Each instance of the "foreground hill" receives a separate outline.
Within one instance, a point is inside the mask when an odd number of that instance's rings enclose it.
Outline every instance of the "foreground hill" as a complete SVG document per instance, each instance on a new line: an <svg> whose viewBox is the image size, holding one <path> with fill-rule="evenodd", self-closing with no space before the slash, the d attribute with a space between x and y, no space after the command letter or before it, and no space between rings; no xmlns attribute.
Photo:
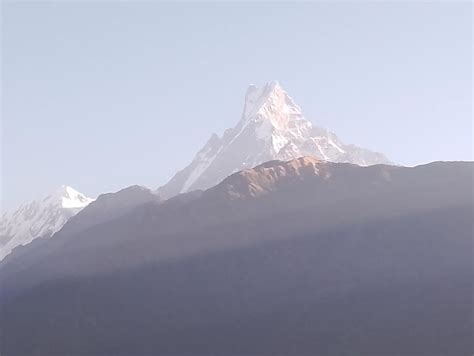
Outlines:
<svg viewBox="0 0 474 356"><path fill-rule="evenodd" d="M48 254L29 253L21 267L3 262L0 270L1 298L2 355L29 354L249 355L380 354L440 354L459 355L472 353L472 173L473 163L437 163L411 168L380 165L368 167L326 162L306 157L286 162L274 161L232 175L211 189L177 197L164 202L148 202L114 219L83 229L60 232L49 241Z"/></svg>

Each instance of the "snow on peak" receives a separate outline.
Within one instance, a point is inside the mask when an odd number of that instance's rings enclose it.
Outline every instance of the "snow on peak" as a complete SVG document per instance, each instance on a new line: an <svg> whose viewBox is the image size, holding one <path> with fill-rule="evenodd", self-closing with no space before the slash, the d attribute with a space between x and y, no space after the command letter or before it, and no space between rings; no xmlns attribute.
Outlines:
<svg viewBox="0 0 474 356"><path fill-rule="evenodd" d="M50 197L54 200L60 202L62 208L71 209L79 209L83 208L93 201L94 199L89 198L84 195L73 188L67 185L63 185L55 191Z"/></svg>
<svg viewBox="0 0 474 356"><path fill-rule="evenodd" d="M251 168L266 161L275 160L285 161L305 156L311 156L317 159L335 162L347 162L365 166L380 163L391 163L384 155L355 146L343 144L335 134L325 129L315 126L308 120L304 116L301 109L275 79L260 87L252 84L248 88L245 95L244 107L241 118L235 127L225 131L222 137L213 135L206 144L196 155L190 165L178 173L164 186L158 189L158 193L164 198L169 198L177 194L197 189L205 189L215 185L234 172L245 169Z"/></svg>
<svg viewBox="0 0 474 356"><path fill-rule="evenodd" d="M258 139L271 141L271 145L276 154L287 144L294 138L298 138L303 139L309 136L312 128L312 124L304 118L300 108L280 85L276 80L266 84L260 89L252 84L247 91L246 99L243 116L241 120L243 128L250 123L254 123L255 127L255 131Z"/></svg>
<svg viewBox="0 0 474 356"><path fill-rule="evenodd" d="M17 246L27 244L39 237L50 237L56 232L60 230L70 217L76 214L94 200L87 197L69 186L63 185L50 194L43 196L43 198L22 204L19 208L14 211L4 213L0 219L0 261L6 256Z"/></svg>
<svg viewBox="0 0 474 356"><path fill-rule="evenodd" d="M287 93L285 93L277 81L272 81L260 88L253 84L250 85L247 90L245 99L244 110L242 120L246 121L250 119L259 112L260 109L266 104L271 101L275 102L275 98Z"/></svg>

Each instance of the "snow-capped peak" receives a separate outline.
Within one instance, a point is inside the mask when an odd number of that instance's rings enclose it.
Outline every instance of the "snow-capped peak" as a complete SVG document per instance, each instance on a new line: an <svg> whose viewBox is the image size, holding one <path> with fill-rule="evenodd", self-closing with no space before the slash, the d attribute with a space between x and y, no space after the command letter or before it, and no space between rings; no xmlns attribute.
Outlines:
<svg viewBox="0 0 474 356"><path fill-rule="evenodd" d="M245 121L250 119L262 109L262 107L271 102L275 103L282 94L286 94L277 81L276 80L268 83L260 88L253 84L248 87L245 98L244 111L242 116L242 120Z"/></svg>
<svg viewBox="0 0 474 356"><path fill-rule="evenodd" d="M68 209L80 209L86 206L95 199L88 198L84 195L71 187L66 185L63 185L55 191L52 195L48 196L48 199L52 199L54 201L59 201L62 207Z"/></svg>
<svg viewBox="0 0 474 356"><path fill-rule="evenodd" d="M50 237L56 232L60 230L70 217L76 214L94 200L85 196L81 193L67 185L63 185L50 194L45 195L41 198L23 204L16 210L2 214L0 221L0 261L17 246L27 244L39 237Z"/></svg>
<svg viewBox="0 0 474 356"><path fill-rule="evenodd" d="M317 127L304 117L301 109L276 80L270 82L259 88L255 85L250 85L246 92L243 112L240 120L234 128L226 130L221 138L213 135L207 143L196 155L192 163L173 177L170 182L157 190L163 198L168 198L174 195L196 189L206 189L218 183L231 174L237 171L253 167L266 161L275 160L285 161L305 156L312 156L317 159L338 162L348 162L364 166L380 163L391 163L384 155L351 145L344 145L335 134L325 129Z"/></svg>

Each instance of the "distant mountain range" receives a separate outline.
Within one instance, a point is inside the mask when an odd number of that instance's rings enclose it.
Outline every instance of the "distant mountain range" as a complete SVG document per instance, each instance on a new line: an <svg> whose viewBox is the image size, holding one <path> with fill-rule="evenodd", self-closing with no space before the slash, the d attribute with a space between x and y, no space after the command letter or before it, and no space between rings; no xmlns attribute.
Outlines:
<svg viewBox="0 0 474 356"><path fill-rule="evenodd" d="M179 195L164 201L148 190L138 187L100 198L74 217L51 239L39 239L3 261L0 267L0 324L2 339L0 353L7 355L49 354L180 355L255 355L433 354L456 355L472 354L472 225L473 215L472 186L473 162L437 162L412 168L386 165L360 166L348 163L332 163L312 157L303 157L286 161L273 160L232 174L211 188ZM119 204L140 195L132 206Z"/></svg>
<svg viewBox="0 0 474 356"><path fill-rule="evenodd" d="M374 152L352 145L346 145L333 133L325 129L314 126L303 115L301 110L284 90L277 81L271 81L261 88L251 85L247 90L242 116L235 127L225 131L222 137L213 134L209 140L197 154L194 159L187 167L180 171L165 185L158 189L159 194L164 198L169 198L178 194L198 189L206 189L217 184L229 175L237 171L250 168L267 161L274 160L288 160L304 156L311 156L319 159L333 162L352 163L363 166L392 163L383 154Z"/></svg>
<svg viewBox="0 0 474 356"><path fill-rule="evenodd" d="M189 166L178 172L170 181L155 192L159 197L155 196L146 188L130 187L120 193L121 198L125 193L127 199L114 197L120 200L120 209L114 209L114 215L133 206L144 199L164 200L185 192L210 188L234 172L250 168L270 160L287 160L308 155L322 160L353 163L363 166L390 162L383 154L374 152L352 145L344 145L334 133L312 125L303 115L301 110L276 81L268 83L261 88L252 85L247 89L242 117L235 128L226 130L221 138L214 134L196 156ZM67 220L89 204L93 199L89 198L69 187L63 186L42 200L29 202L10 213L4 213L0 220L0 261L8 255L16 247L28 244L39 237L48 237L60 230ZM113 208L103 206L107 198L103 197L87 211L90 216L94 216L100 203L104 212L99 215L103 218L109 215L107 211ZM133 198L134 193L139 194Z"/></svg>

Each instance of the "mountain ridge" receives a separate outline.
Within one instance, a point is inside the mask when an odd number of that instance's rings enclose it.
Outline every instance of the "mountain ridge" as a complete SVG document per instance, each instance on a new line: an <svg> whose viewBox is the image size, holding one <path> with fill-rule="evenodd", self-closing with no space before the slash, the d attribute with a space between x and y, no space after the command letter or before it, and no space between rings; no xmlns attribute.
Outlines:
<svg viewBox="0 0 474 356"><path fill-rule="evenodd" d="M267 162L254 168L233 174L217 185L204 191L196 191L180 195L164 201L157 200L151 192L144 195L145 199L134 206L97 220L90 220L91 214L85 210L69 221L67 225L52 238L47 240L40 259L49 258L53 254L64 259L62 249L77 251L77 246L82 244L99 249L123 241L133 242L135 246L130 250L141 249L134 238L141 230L147 236L160 235L171 236L186 231L194 231L218 224L231 224L295 209L302 212L308 207L318 207L319 228L336 224L347 224L362 218L390 216L394 214L413 214L435 204L448 207L460 201L467 201L456 186L465 187L465 180L472 177L472 163L440 162L410 168L397 166L381 165L362 167L352 164L321 161L312 157L303 157L289 161L277 161ZM113 264L134 263L137 256L153 260L167 251L166 243L158 250L143 251L118 260ZM35 248L29 249L25 246L28 257L18 261L25 265L30 259L38 263ZM377 201L361 210L354 204L361 199ZM208 242L197 239L189 242L189 246L180 246L183 251ZM102 237L111 226L117 229L115 238L111 240ZM456 179L452 182L448 172L456 169ZM433 175L436 179L421 181L428 175ZM0 270L15 262L13 257ZM393 202L389 206L384 201L389 199ZM181 251L172 248L172 255ZM412 191L411 196L407 196L407 190ZM68 258L75 258L75 251ZM73 273L80 273L78 266ZM108 195L114 199L117 193ZM383 210L378 204L386 205ZM241 243L237 240L228 243ZM451 185L441 188L442 184Z"/></svg>

